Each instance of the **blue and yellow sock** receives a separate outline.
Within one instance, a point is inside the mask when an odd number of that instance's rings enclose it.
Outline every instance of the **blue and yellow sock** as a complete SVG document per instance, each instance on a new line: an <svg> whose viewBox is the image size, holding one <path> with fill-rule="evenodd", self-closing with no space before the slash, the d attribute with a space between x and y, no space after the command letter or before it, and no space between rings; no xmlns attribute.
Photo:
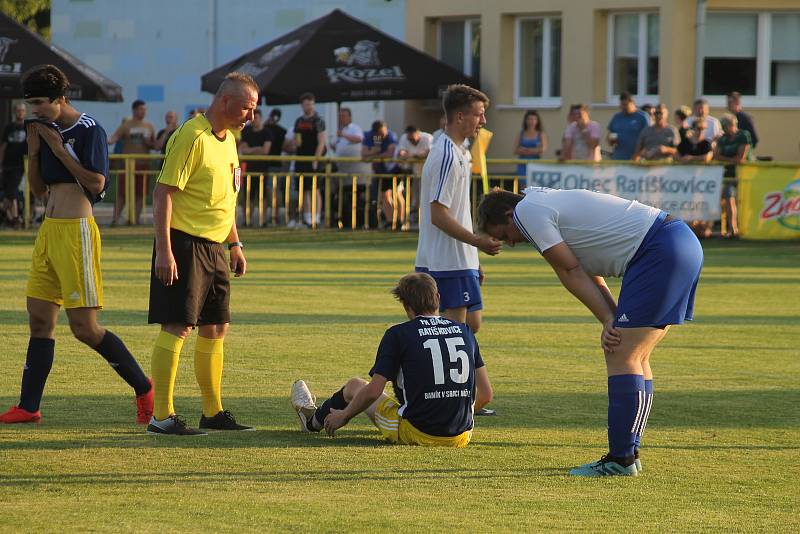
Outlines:
<svg viewBox="0 0 800 534"><path fill-rule="evenodd" d="M646 407L643 375L617 375L608 377L608 436L609 450L611 455L618 458L625 458L634 456L635 439L643 422Z"/></svg>

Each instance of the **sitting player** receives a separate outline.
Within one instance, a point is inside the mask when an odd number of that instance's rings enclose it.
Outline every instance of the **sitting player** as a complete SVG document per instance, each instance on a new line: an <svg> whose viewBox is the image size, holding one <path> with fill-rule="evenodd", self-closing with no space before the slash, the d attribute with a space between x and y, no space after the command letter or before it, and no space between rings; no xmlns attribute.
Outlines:
<svg viewBox="0 0 800 534"><path fill-rule="evenodd" d="M324 428L330 436L361 412L365 412L388 442L400 444L455 447L465 447L471 439L474 413L492 399L492 388L473 333L468 326L439 316L439 297L435 280L426 273L411 273L402 277L392 293L402 303L409 321L391 327L385 333L379 347L370 382L354 377L317 409L315 399L301 379L292 385L292 403L300 419L302 431L317 432ZM392 381L396 400L383 393L386 381Z"/></svg>

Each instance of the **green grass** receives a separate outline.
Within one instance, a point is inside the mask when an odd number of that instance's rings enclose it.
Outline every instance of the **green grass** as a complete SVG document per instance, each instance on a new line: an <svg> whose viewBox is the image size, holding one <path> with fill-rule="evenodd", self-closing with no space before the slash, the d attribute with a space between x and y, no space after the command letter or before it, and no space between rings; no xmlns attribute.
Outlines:
<svg viewBox="0 0 800 534"><path fill-rule="evenodd" d="M233 282L233 323L226 344L224 400L242 422L257 425L258 432L185 439L146 436L135 424L132 394L98 355L72 339L63 313L57 332L56 359L45 394L42 424L0 427L0 523L3 531L440 531L611 531L640 532L798 531L800 435L800 243L705 243L706 259L694 323L672 329L653 357L657 393L645 440L643 476L633 479L588 480L566 477L568 467L598 457L605 449L605 375L598 343L600 329L531 248L516 248L486 259L485 323L478 337L495 387L497 417L478 419L473 442L466 450L439 450L384 445L364 417L356 419L334 439L299 433L287 396L292 381L303 377L321 398L333 393L349 376L366 375L384 329L403 317L388 291L397 278L413 267L416 235L244 231L249 275ZM147 230L104 230L105 309L100 320L123 338L146 369L157 328L146 324L151 240ZM0 322L4 331L0 378L0 408L15 403L28 335L24 288L34 234L0 233ZM195 424L201 408L192 368L193 338L184 347L176 392L177 409Z"/></svg>

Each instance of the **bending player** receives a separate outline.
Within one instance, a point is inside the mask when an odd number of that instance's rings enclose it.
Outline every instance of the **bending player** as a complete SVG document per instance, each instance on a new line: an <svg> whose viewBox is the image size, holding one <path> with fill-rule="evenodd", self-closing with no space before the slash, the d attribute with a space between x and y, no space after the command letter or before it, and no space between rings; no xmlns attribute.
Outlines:
<svg viewBox="0 0 800 534"><path fill-rule="evenodd" d="M551 266L564 286L592 312L602 325L601 344L605 357L608 381L608 435L609 453L600 459L571 470L569 474L581 476L637 475L641 468L638 449L653 402L653 379L649 355L666 334L669 326L692 319L695 293L703 261L702 247L688 225L656 208L610 195L582 190L556 190L545 188L527 188L525 196L497 189L485 196L478 209L481 229L511 246L519 242L530 242ZM624 277L617 303L603 279L607 276Z"/></svg>
<svg viewBox="0 0 800 534"><path fill-rule="evenodd" d="M30 329L30 337L22 379L20 403L0 415L0 423L29 423L41 420L40 404L45 384L53 363L55 342L54 335L60 307L65 307L71 330L77 339L97 351L136 392L137 423L146 424L152 415L153 393L151 384L139 365L120 339L97 323L97 311L103 307L103 291L100 264L100 234L92 214L93 205L102 199L108 184L109 166L105 131L94 119L72 107L66 96L69 83L64 73L51 64L31 68L22 79L24 97L37 119L27 125L28 152L30 160L28 177L33 192L38 196L47 198L45 217L36 238L26 292Z"/></svg>
<svg viewBox="0 0 800 534"><path fill-rule="evenodd" d="M369 383L360 378L351 378L344 386L318 408L304 381L299 380L293 384L291 394L292 404L299 417L303 432L318 432L324 427L330 437L359 413L365 412L387 441L399 444L456 447L465 447L471 440L474 410L479 409L491 400L492 388L474 336L468 325L438 316L439 297L434 279L425 273L413 273L403 276L391 293L401 302L409 320L388 329L381 340ZM387 381L392 381L396 400L383 393Z"/></svg>

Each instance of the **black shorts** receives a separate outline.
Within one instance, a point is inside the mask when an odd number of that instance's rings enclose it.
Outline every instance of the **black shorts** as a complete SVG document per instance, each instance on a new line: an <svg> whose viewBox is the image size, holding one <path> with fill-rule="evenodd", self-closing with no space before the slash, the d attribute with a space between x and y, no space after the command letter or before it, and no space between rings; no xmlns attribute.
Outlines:
<svg viewBox="0 0 800 534"><path fill-rule="evenodd" d="M17 199L19 194L19 188L23 175L24 171L23 167L4 167L2 170L3 198L11 200L12 199Z"/></svg>
<svg viewBox="0 0 800 534"><path fill-rule="evenodd" d="M229 296L230 292L229 266L223 244L211 242L174 229L170 229L172 251L178 268L178 280L168 287L155 277L155 244L152 258L148 323L194 325L224 324L230 322Z"/></svg>

